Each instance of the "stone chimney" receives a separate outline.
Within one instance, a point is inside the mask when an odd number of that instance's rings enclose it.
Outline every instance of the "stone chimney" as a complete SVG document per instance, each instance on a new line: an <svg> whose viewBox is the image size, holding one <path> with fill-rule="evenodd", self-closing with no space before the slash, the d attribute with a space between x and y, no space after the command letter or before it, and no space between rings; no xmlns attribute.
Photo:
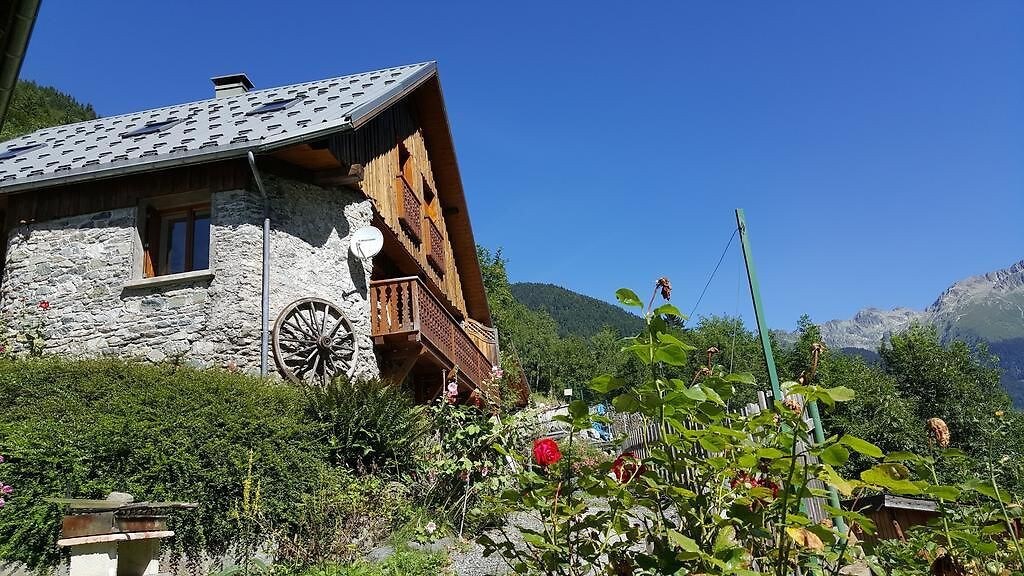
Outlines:
<svg viewBox="0 0 1024 576"><path fill-rule="evenodd" d="M215 88L215 94L216 98L228 97L245 93L254 88L252 83L244 73L237 73L210 78Z"/></svg>

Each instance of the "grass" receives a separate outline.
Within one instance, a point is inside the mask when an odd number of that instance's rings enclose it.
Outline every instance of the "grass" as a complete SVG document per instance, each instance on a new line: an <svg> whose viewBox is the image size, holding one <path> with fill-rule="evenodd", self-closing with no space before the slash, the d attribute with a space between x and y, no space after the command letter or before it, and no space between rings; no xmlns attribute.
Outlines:
<svg viewBox="0 0 1024 576"><path fill-rule="evenodd" d="M417 551L402 547L398 547L392 556L381 562L357 561L351 564L341 565L327 565L302 571L290 571L279 573L279 576L440 576L453 574L449 567L450 562L447 554L443 552L431 552Z"/></svg>

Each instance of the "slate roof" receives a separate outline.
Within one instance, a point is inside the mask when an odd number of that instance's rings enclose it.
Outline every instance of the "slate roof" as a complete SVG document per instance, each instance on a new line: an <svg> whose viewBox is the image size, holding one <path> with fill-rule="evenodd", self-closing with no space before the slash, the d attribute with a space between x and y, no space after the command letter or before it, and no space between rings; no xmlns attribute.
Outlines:
<svg viewBox="0 0 1024 576"><path fill-rule="evenodd" d="M329 133L356 128L435 74L436 62L425 62L411 65L268 89L99 119L40 130L0 144L0 193L132 172L243 155L250 150L259 152L319 137ZM299 100L275 112L248 114L261 105L295 98ZM147 125L174 120L164 129L138 136L122 136ZM13 155L4 152L41 144L41 146Z"/></svg>

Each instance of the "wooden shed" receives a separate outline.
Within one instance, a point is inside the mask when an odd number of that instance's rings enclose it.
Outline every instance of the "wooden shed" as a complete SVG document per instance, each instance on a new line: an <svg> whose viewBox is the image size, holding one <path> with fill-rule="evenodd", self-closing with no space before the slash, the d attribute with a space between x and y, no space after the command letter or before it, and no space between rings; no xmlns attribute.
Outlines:
<svg viewBox="0 0 1024 576"><path fill-rule="evenodd" d="M861 513L870 518L875 524L875 534L867 534L861 530L856 533L869 549L878 540L898 539L904 540L907 529L913 526L926 524L931 520L938 517L937 503L931 500L904 497L887 494L882 494L853 500L849 500L842 503L844 509Z"/></svg>

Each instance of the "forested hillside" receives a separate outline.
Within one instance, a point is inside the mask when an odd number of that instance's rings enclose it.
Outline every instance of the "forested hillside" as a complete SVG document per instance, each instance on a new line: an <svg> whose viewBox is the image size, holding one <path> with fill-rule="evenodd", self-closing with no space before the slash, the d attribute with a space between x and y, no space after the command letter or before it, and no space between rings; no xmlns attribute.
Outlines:
<svg viewBox="0 0 1024 576"><path fill-rule="evenodd" d="M0 142L37 130L48 127L93 119L98 117L91 105L80 103L72 97L52 87L38 85L34 81L18 81L0 136Z"/></svg>
<svg viewBox="0 0 1024 576"><path fill-rule="evenodd" d="M628 335L636 333L643 325L642 319L618 307L594 298L580 294L553 284L535 283L513 283L511 287L512 294L520 302L535 311L546 311L558 325L560 335L565 336L572 334L587 338L596 334L606 327L610 327L619 335Z"/></svg>

